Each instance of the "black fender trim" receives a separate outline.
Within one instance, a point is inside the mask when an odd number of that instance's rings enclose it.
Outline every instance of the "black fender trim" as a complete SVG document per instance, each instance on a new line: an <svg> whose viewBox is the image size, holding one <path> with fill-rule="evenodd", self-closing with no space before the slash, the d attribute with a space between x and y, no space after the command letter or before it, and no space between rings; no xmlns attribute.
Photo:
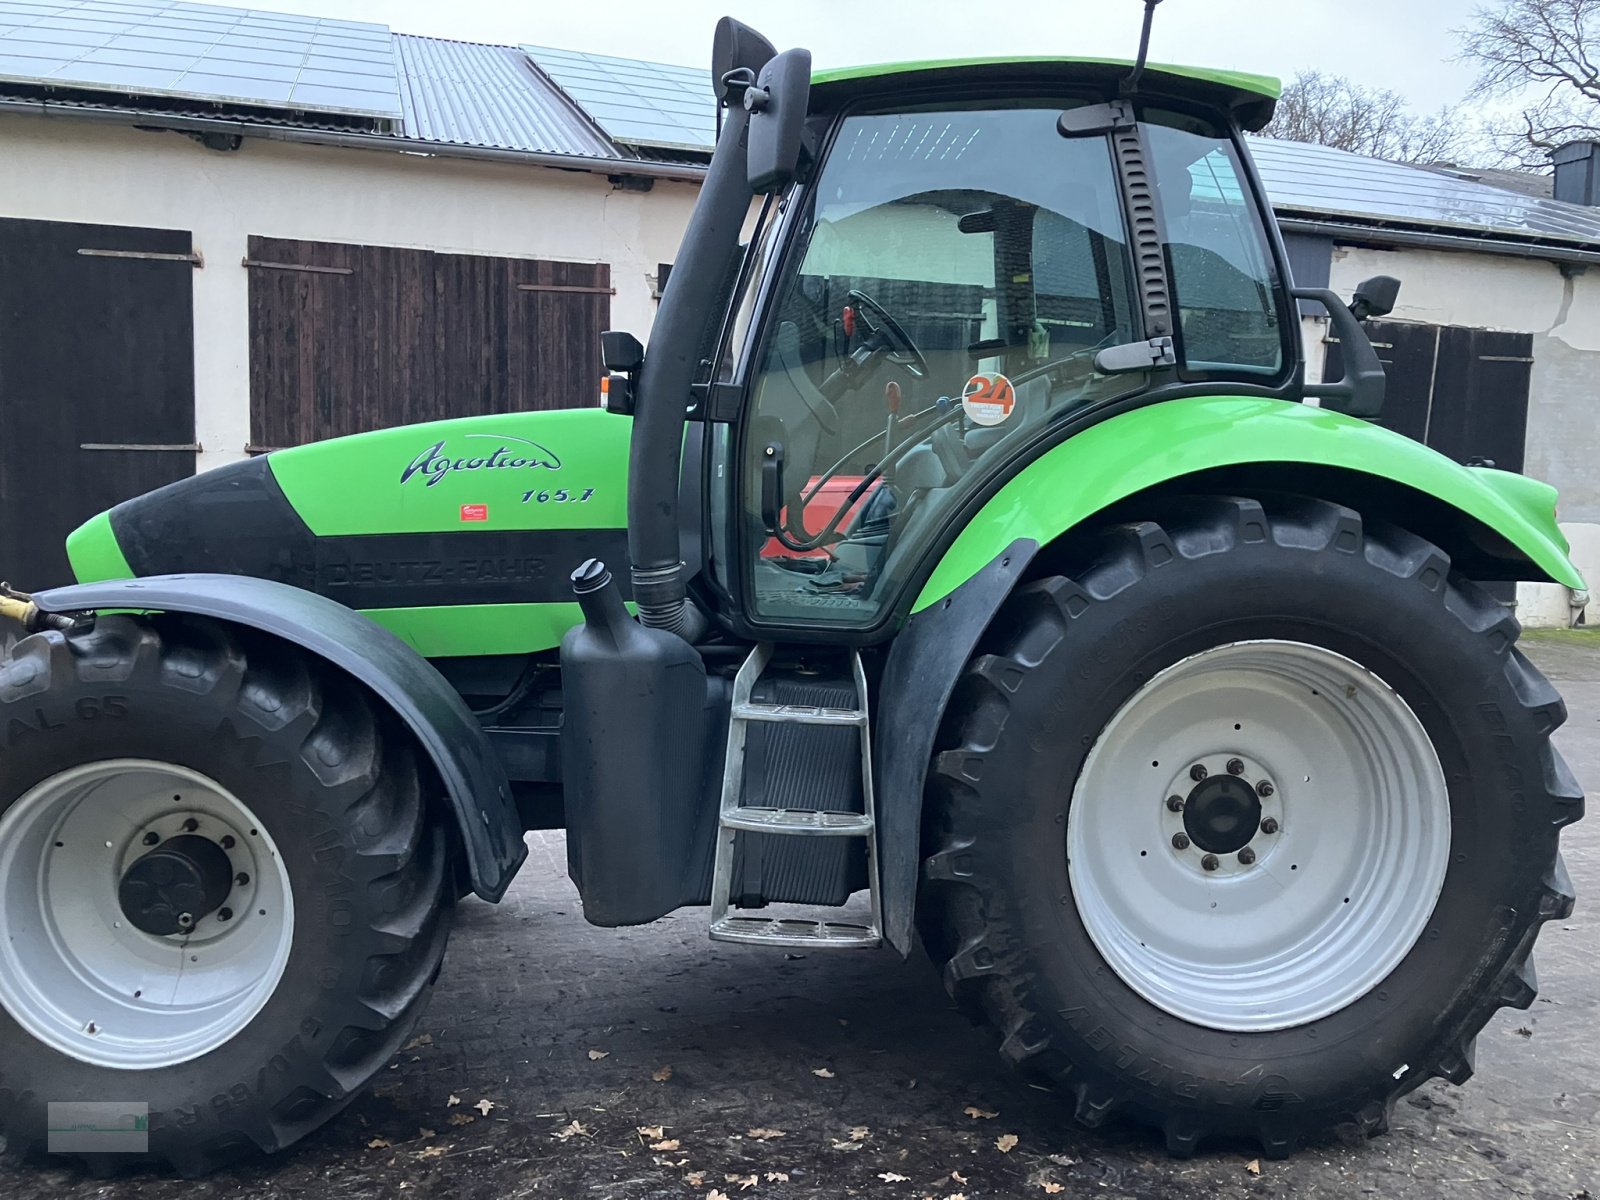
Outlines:
<svg viewBox="0 0 1600 1200"><path fill-rule="evenodd" d="M108 609L185 613L234 623L277 636L314 654L366 685L408 725L439 772L465 848L472 890L485 901L498 902L527 854L520 821L507 777L481 726L446 679L423 657L386 629L335 601L283 583L251 577L216 574L180 574L101 582L57 588L32 597L39 609L54 613Z"/></svg>
<svg viewBox="0 0 1600 1200"><path fill-rule="evenodd" d="M876 706L875 758L877 765L876 815L885 939L905 957L914 946L914 914L921 854L921 820L925 783L939 726L956 683L982 634L1040 548L1032 539L1018 539L946 597L910 617L891 646L880 684Z"/></svg>

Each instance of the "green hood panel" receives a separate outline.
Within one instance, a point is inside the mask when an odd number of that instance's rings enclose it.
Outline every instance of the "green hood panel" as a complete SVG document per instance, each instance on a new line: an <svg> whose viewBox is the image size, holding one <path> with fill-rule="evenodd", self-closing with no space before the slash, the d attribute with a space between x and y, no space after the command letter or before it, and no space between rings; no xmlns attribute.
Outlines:
<svg viewBox="0 0 1600 1200"><path fill-rule="evenodd" d="M1586 584L1567 556L1569 547L1555 520L1556 489L1541 482L1505 472L1464 467L1416 442L1375 425L1328 410L1271 399L1208 397L1171 401L1133 410L1105 421L1055 447L1007 482L964 528L937 565L912 608L916 612L943 598L1019 537L1044 544L1118 500L1176 478L1215 467L1251 463L1300 463L1336 467L1391 480L1423 491L1493 528L1552 580L1578 590Z"/></svg>
<svg viewBox="0 0 1600 1200"><path fill-rule="evenodd" d="M274 478L312 533L320 537L366 534L621 527L626 525L626 471L631 420L596 408L468 417L386 429L275 452L267 459Z"/></svg>

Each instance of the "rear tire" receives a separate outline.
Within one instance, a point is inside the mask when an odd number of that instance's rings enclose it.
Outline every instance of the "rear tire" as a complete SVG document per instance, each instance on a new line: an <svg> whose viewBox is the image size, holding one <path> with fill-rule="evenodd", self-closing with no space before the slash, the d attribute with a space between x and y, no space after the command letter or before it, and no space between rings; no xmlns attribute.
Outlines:
<svg viewBox="0 0 1600 1200"><path fill-rule="evenodd" d="M9 914L8 940L28 930L27 952L9 963L18 981L0 989L0 1135L10 1156L45 1153L50 1103L108 1101L148 1104L148 1151L82 1155L99 1172L139 1161L164 1162L193 1177L247 1155L280 1151L330 1119L385 1064L416 1024L441 962L453 907L447 834L426 803L433 784L419 766L410 734L359 685L279 641L199 619L108 617L81 634L43 633L23 640L0 666L0 862L0 914ZM168 936L131 926L117 884L143 850L188 829L158 810L157 785L234 859L230 866L207 850L195 862L221 864L229 898L200 923ZM170 962L205 963L242 944L229 969L260 976L233 1008L198 1003ZM95 898L113 919L95 922L63 897L73 890ZM198 1026L220 1012L212 1034L172 1038L190 1012ZM260 878L241 868L241 842L256 842ZM285 912L281 954L270 954L280 909ZM246 924L269 934L252 957ZM51 867L77 881L65 891L52 883ZM97 856L81 852L87 830ZM270 891L280 877L288 895Z"/></svg>
<svg viewBox="0 0 1600 1200"><path fill-rule="evenodd" d="M1211 1135L1256 1139L1269 1156L1283 1156L1335 1126L1382 1132L1397 1098L1434 1075L1462 1084L1471 1074L1474 1037L1500 1006L1527 1008L1536 994L1530 950L1542 922L1569 915L1574 898L1557 847L1560 828L1582 816L1582 793L1548 739L1566 715L1558 694L1513 646L1519 629L1506 609L1451 571L1444 553L1417 537L1319 500L1196 497L1150 509L1157 519L1113 525L1059 574L1022 587L997 618L955 692L932 769L919 920L925 942L956 1001L999 1033L1005 1058L1060 1085L1090 1127L1120 1114L1161 1128L1170 1152L1186 1156ZM1329 716L1315 736L1255 736L1223 689L1199 694L1212 710L1150 707L1154 689L1222 653L1244 664L1347 663L1349 722L1392 708L1393 751L1344 765L1371 786L1323 796L1299 766L1308 745L1332 768L1382 737L1340 734L1340 711L1305 678L1282 686ZM1283 862L1258 834L1244 862L1232 840L1201 870L1184 826L1201 787L1187 773L1207 764L1243 778L1275 775L1273 837L1310 827L1317 836ZM1386 864L1360 926L1361 892L1340 887L1314 938L1294 929L1266 945L1279 964L1327 945L1327 983L1314 970L1270 974L1259 936L1297 896L1327 908L1315 881L1374 860ZM1262 822L1246 791L1209 809L1221 818L1195 836L1215 839L1237 819ZM1359 955L1334 956L1344 934L1364 936L1392 965L1366 980ZM1218 916L1140 904L1176 879L1175 896L1208 896ZM1301 700L1256 707L1264 727ZM1155 949L1177 927L1179 951ZM1216 966L1185 977L1190 962ZM1121 754L1121 774L1101 769Z"/></svg>

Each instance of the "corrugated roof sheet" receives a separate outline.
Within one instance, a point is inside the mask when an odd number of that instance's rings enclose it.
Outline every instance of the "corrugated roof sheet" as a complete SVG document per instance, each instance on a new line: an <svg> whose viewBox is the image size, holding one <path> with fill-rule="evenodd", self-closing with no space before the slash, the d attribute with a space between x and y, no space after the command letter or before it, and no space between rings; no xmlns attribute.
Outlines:
<svg viewBox="0 0 1600 1200"><path fill-rule="evenodd" d="M1416 167L1374 159L1323 146L1258 137L1251 139L1252 152L1271 202L1279 214L1307 214L1357 222L1407 226L1472 235L1573 245L1588 248L1600 247L1600 210L1520 193Z"/></svg>
<svg viewBox="0 0 1600 1200"><path fill-rule="evenodd" d="M569 99L540 76L517 47L479 44L395 34L405 136L427 142L605 158L625 157Z"/></svg>

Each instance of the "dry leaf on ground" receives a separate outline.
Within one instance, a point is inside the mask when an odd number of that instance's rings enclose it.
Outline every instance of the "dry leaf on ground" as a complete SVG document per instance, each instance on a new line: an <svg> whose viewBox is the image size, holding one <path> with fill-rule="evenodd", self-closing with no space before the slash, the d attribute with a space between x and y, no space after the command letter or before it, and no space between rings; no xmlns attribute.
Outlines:
<svg viewBox="0 0 1600 1200"><path fill-rule="evenodd" d="M448 1147L443 1144L437 1144L425 1148L418 1152L416 1157L420 1159L433 1159L443 1157L446 1152Z"/></svg>
<svg viewBox="0 0 1600 1200"><path fill-rule="evenodd" d="M844 1151L857 1151L862 1148L862 1144L858 1142L834 1140L831 1140L832 1149Z"/></svg>
<svg viewBox="0 0 1600 1200"><path fill-rule="evenodd" d="M650 1140L660 1140L664 1135L664 1127L660 1126L641 1126L636 1128L638 1135L642 1138Z"/></svg>
<svg viewBox="0 0 1600 1200"><path fill-rule="evenodd" d="M375 1137L367 1143L367 1148L376 1149L392 1147L393 1143L388 1139L381 1137Z"/></svg>
<svg viewBox="0 0 1600 1200"><path fill-rule="evenodd" d="M865 1140L870 1134L870 1129L866 1127L853 1127L850 1131L849 1136L852 1141L860 1142Z"/></svg>
<svg viewBox="0 0 1600 1200"><path fill-rule="evenodd" d="M667 1152L678 1150L681 1144L680 1139L665 1139L650 1144L649 1148L654 1151Z"/></svg>
<svg viewBox="0 0 1600 1200"><path fill-rule="evenodd" d="M984 1110L975 1106L969 1105L963 1109L964 1115L976 1119L993 1119L999 1116L997 1112Z"/></svg>
<svg viewBox="0 0 1600 1200"><path fill-rule="evenodd" d="M581 1122L574 1120L570 1124L555 1132L554 1137L558 1140L565 1141L574 1136L588 1136L588 1132Z"/></svg>
<svg viewBox="0 0 1600 1200"><path fill-rule="evenodd" d="M427 1046L431 1046L434 1043L431 1034L423 1034L413 1039L402 1047L403 1052Z"/></svg>
<svg viewBox="0 0 1600 1200"><path fill-rule="evenodd" d="M788 1172L771 1171L765 1172L765 1179L769 1182L788 1182L790 1178Z"/></svg>
<svg viewBox="0 0 1600 1200"><path fill-rule="evenodd" d="M437 1136L436 1130L424 1127L418 1130L420 1140L428 1140Z"/></svg>
<svg viewBox="0 0 1600 1200"><path fill-rule="evenodd" d="M731 1175L725 1175L725 1181L739 1186L741 1190L748 1190L757 1186L759 1182L758 1177L753 1174L746 1176Z"/></svg>
<svg viewBox="0 0 1600 1200"><path fill-rule="evenodd" d="M453 1126L463 1126L474 1122L479 1118L467 1113L455 1113L450 1116L449 1123Z"/></svg>
<svg viewBox="0 0 1600 1200"><path fill-rule="evenodd" d="M909 1181L909 1177L893 1172L882 1172L876 1177L885 1182L902 1182Z"/></svg>
<svg viewBox="0 0 1600 1200"><path fill-rule="evenodd" d="M599 1061L609 1056L609 1052L596 1049L590 1049L587 1053L588 1058L592 1061Z"/></svg>
<svg viewBox="0 0 1600 1200"><path fill-rule="evenodd" d="M728 1195L717 1189L712 1189L707 1196L707 1200L729 1200Z"/></svg>
<svg viewBox="0 0 1600 1200"><path fill-rule="evenodd" d="M1008 1153L1019 1143L1019 1138L1014 1134L1006 1134L1000 1136L995 1143L996 1148L1003 1153Z"/></svg>
<svg viewBox="0 0 1600 1200"><path fill-rule="evenodd" d="M829 1069L825 1067L812 1070L812 1074L820 1078L827 1079L832 1079L836 1075Z"/></svg>
<svg viewBox="0 0 1600 1200"><path fill-rule="evenodd" d="M1261 1168L1259 1159L1253 1159L1245 1165L1244 1169L1248 1172L1254 1175L1261 1175Z"/></svg>
<svg viewBox="0 0 1600 1200"><path fill-rule="evenodd" d="M652 1072L651 1077L653 1081L660 1082L665 1082L671 1078L673 1074L673 1068L669 1065L665 1065Z"/></svg>
<svg viewBox="0 0 1600 1200"><path fill-rule="evenodd" d="M705 1171L696 1171L688 1173L683 1180L692 1187L700 1187L704 1185L705 1177Z"/></svg>
<svg viewBox="0 0 1600 1200"><path fill-rule="evenodd" d="M452 1107L459 1106L463 1102L461 1097L454 1094L449 1094L447 1101L447 1107Z"/></svg>
<svg viewBox="0 0 1600 1200"><path fill-rule="evenodd" d="M486 1116L497 1106L491 1101L487 1099L482 1099L473 1106L481 1115Z"/></svg>
<svg viewBox="0 0 1600 1200"><path fill-rule="evenodd" d="M1051 1181L1045 1181L1040 1184L1043 1191L1047 1194L1053 1195L1061 1193L1064 1189L1064 1185Z"/></svg>
<svg viewBox="0 0 1600 1200"><path fill-rule="evenodd" d="M964 1185L968 1183L967 1178L962 1175L957 1171L952 1171L951 1175L951 1179L958 1184Z"/></svg>
<svg viewBox="0 0 1600 1200"><path fill-rule="evenodd" d="M750 1129L746 1132L748 1136L755 1139L765 1141L787 1136L785 1131L771 1128L762 1127Z"/></svg>

